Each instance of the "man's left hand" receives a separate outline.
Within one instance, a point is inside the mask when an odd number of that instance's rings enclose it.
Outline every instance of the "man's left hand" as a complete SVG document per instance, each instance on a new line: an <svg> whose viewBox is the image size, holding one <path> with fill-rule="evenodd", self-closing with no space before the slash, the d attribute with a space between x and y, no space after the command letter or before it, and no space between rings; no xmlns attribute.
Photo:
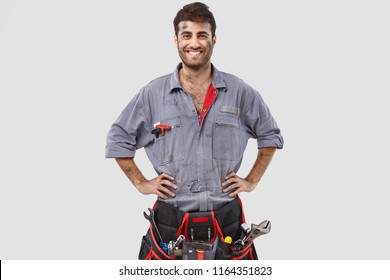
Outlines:
<svg viewBox="0 0 390 280"><path fill-rule="evenodd" d="M234 172L230 172L225 178L225 180L222 184L224 194L225 193L232 192L228 194L231 197L236 197L238 193L243 192L250 192L255 188L257 184L256 183L252 183L240 177Z"/></svg>

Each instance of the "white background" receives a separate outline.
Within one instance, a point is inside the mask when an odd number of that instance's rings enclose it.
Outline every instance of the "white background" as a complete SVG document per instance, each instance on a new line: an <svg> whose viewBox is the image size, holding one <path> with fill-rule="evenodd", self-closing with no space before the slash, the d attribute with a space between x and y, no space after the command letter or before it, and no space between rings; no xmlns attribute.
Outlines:
<svg viewBox="0 0 390 280"><path fill-rule="evenodd" d="M162 261L114 260L7 260L2 262L2 268L1 275L3 280L18 280L22 279L37 280L68 279L92 279L96 280L117 279L145 279L149 280L180 279L184 278L189 280L218 279L230 280L255 279L281 280L290 279L309 280L316 279L320 280L337 279L365 279L388 280L390 276L389 266L390 260L262 260L246 262L231 262L224 260L212 260L199 262L195 260L184 261L172 261L168 260Z"/></svg>
<svg viewBox="0 0 390 280"><path fill-rule="evenodd" d="M20 1L0 0L0 122L1 134L0 157L0 259L136 259L141 239L149 224L141 213L153 204L155 197L142 195L136 191L114 161L104 158L105 137L112 123L131 98L147 83L157 77L172 72L179 60L173 41L173 19L179 9L191 1L89 1L85 0L51 1ZM387 1L307 0L249 1L206 1L217 20L217 42L212 60L219 70L235 74L260 91L278 123L285 139L285 147L277 153L265 176L255 191L241 195L248 222L258 223L265 219L272 220L272 232L256 241L260 259L390 259L389 196L389 115L388 104L390 68L389 42L390 10ZM255 160L256 142L249 143L239 175L245 176ZM135 158L147 178L153 178L155 174L142 149Z"/></svg>

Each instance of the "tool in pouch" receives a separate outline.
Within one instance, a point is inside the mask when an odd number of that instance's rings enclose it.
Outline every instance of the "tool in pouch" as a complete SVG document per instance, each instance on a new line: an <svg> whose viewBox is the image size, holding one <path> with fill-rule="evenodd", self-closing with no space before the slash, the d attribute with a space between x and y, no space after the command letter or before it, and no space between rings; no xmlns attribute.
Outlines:
<svg viewBox="0 0 390 280"><path fill-rule="evenodd" d="M225 260L232 258L230 257L230 253L232 246L232 241L233 241L231 236L227 236L224 238L224 242L221 244L222 252L222 259L226 259Z"/></svg>
<svg viewBox="0 0 390 280"><path fill-rule="evenodd" d="M166 246L166 244L164 243L162 238L155 221L155 214L153 209L149 208L148 209L150 213L148 216L145 211L143 213L144 217L150 222L154 236L155 236L156 240L161 248L164 250L164 249Z"/></svg>
<svg viewBox="0 0 390 280"><path fill-rule="evenodd" d="M185 241L185 236L181 234L179 236L176 241L169 241L168 245L168 249L167 252L169 256L181 256L192 253L192 251L187 248L178 249L180 248L178 246Z"/></svg>
<svg viewBox="0 0 390 280"><path fill-rule="evenodd" d="M267 220L262 221L259 225L253 224L252 223L250 228L246 223L242 223L240 227L243 233L241 238L238 240L234 242L233 249L233 256L237 256L239 254L240 250L242 250L248 247L253 241L253 240L262 235L268 234L270 232L271 228L271 221Z"/></svg>
<svg viewBox="0 0 390 280"><path fill-rule="evenodd" d="M143 213L145 218L150 222L153 233L159 246L164 252L170 256L181 256L187 254L192 253L192 250L184 249L179 249L178 246L183 242L185 238L184 235L180 235L177 239L176 241L169 241L168 244L164 242L155 221L155 213L153 209L149 208L148 209L150 213L149 215L144 211Z"/></svg>
<svg viewBox="0 0 390 280"><path fill-rule="evenodd" d="M211 212L197 212L195 213L189 213L187 225L187 233L186 231L187 239L186 246L192 248L196 249L196 260L205 260L205 251L209 251L213 250L213 243L216 237L216 232L213 218Z"/></svg>

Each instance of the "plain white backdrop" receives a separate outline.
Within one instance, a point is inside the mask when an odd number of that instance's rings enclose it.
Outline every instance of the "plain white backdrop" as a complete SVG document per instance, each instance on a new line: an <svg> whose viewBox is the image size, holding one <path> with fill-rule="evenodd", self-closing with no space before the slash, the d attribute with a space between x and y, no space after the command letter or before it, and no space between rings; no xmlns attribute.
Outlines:
<svg viewBox="0 0 390 280"><path fill-rule="evenodd" d="M137 259L141 238L149 225L141 213L152 205L156 198L138 193L113 160L104 159L105 139L110 126L128 102L147 82L174 70L179 60L173 41L173 19L179 9L190 1L71 0L65 1L19 1L1 0L0 5L0 95L1 152L0 199L0 259ZM271 233L255 241L260 259L390 259L389 190L389 109L390 78L389 3L380 0L276 1L251 0L235 1L208 1L217 22L217 42L212 60L218 69L238 76L260 91L278 123L285 139L285 148L277 152L266 174L254 192L241 194L248 222L256 223L269 218L272 223ZM256 142L250 141L239 175L245 176L255 160ZM154 171L142 150L136 154L136 160L147 178L155 177Z"/></svg>

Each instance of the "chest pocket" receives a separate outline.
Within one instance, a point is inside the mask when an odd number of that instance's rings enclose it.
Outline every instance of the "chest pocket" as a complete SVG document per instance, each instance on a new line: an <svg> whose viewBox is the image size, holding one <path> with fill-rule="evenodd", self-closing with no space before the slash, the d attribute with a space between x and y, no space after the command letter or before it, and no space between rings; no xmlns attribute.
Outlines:
<svg viewBox="0 0 390 280"><path fill-rule="evenodd" d="M234 118L220 118L216 119L213 125L212 146L213 158L221 160L238 160L242 157L241 152L241 148L240 137L241 131L238 119Z"/></svg>
<svg viewBox="0 0 390 280"><path fill-rule="evenodd" d="M163 165L184 159L183 134L181 126L181 122L180 117L176 117L163 121L162 123L170 125L172 127L170 130L166 130L164 136L161 135L157 138L155 138L154 151L159 165Z"/></svg>

